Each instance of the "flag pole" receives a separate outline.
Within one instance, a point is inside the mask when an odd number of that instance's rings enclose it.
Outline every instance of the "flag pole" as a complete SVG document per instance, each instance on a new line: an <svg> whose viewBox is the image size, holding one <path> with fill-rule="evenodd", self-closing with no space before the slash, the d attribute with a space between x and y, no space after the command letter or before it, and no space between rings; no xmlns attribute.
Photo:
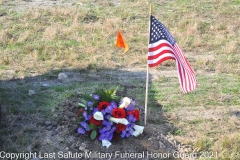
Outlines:
<svg viewBox="0 0 240 160"><path fill-rule="evenodd" d="M144 124L146 127L147 119L147 111L148 97L148 91L149 77L149 72L148 61L147 64L147 68L146 83L146 87L145 102L145 113ZM152 6L150 2L149 15L149 35L148 42L149 44L150 32L150 17L152 13Z"/></svg>

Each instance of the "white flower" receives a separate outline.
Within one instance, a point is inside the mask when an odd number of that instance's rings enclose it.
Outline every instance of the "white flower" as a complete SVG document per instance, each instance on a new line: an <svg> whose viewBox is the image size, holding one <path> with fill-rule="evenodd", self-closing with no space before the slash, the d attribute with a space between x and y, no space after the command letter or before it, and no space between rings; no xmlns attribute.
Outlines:
<svg viewBox="0 0 240 160"><path fill-rule="evenodd" d="M103 114L101 112L97 111L98 112L95 112L93 116L95 118L93 119L99 120L103 120L104 118L103 119Z"/></svg>
<svg viewBox="0 0 240 160"><path fill-rule="evenodd" d="M111 144L111 142L105 139L103 140L102 141L102 146L106 146L108 148Z"/></svg>
<svg viewBox="0 0 240 160"><path fill-rule="evenodd" d="M131 103L131 99L127 97L124 97L122 100L122 104L118 107L120 108L124 108L130 104Z"/></svg>
<svg viewBox="0 0 240 160"><path fill-rule="evenodd" d="M130 122L126 121L128 120L124 118L118 118L110 117L110 119L109 120L115 123L120 123L126 125Z"/></svg>
<svg viewBox="0 0 240 160"><path fill-rule="evenodd" d="M140 134L144 133L143 132L144 127L143 126L135 125L133 128L136 130L131 134L134 135L136 137Z"/></svg>
<svg viewBox="0 0 240 160"><path fill-rule="evenodd" d="M136 137L140 134L139 132L135 131L130 135L132 135Z"/></svg>
<svg viewBox="0 0 240 160"><path fill-rule="evenodd" d="M136 129L134 130L140 132L138 133L143 133L143 131L144 127L142 126L136 125L132 128Z"/></svg>

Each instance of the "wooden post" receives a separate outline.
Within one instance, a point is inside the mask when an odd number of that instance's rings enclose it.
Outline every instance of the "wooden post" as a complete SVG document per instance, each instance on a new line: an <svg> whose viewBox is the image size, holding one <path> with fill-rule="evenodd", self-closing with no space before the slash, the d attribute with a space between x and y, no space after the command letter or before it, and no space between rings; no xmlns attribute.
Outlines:
<svg viewBox="0 0 240 160"><path fill-rule="evenodd" d="M147 111L148 97L148 91L149 77L149 73L148 60L147 63L147 71L146 75L147 73L146 78L146 88L145 103L145 113L144 124L146 127L147 121ZM151 21L150 17L152 13L152 7L150 2L149 17L149 36L150 38L150 22L151 24L150 20ZM148 45L149 43L149 38L148 39Z"/></svg>

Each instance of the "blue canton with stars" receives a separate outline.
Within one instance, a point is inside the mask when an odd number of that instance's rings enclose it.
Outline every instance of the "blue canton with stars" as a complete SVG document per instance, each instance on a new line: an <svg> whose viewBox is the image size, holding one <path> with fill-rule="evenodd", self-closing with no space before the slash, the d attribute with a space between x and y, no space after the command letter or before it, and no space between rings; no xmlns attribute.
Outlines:
<svg viewBox="0 0 240 160"><path fill-rule="evenodd" d="M150 31L150 35L149 44L154 43L162 39L164 39L168 41L173 47L176 42L175 40L170 33L162 23L157 20L154 16L149 17L151 18Z"/></svg>

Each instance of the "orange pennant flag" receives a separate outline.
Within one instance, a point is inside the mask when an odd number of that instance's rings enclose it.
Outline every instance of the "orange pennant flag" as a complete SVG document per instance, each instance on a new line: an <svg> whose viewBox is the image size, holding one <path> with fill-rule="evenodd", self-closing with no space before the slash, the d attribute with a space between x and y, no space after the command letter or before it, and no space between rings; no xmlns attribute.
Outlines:
<svg viewBox="0 0 240 160"><path fill-rule="evenodd" d="M116 48L120 47L124 48L124 53L126 53L129 49L128 45L125 41L120 31L119 29L117 37Z"/></svg>

